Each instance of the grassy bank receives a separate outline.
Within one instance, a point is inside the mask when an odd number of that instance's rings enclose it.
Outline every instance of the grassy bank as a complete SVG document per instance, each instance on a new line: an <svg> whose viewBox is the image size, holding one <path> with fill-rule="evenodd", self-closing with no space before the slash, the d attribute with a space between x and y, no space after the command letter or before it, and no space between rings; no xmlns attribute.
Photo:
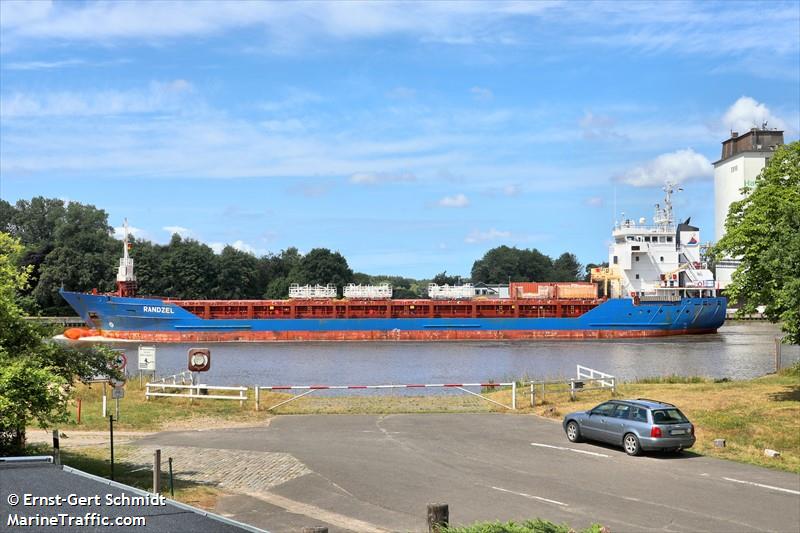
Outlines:
<svg viewBox="0 0 800 533"><path fill-rule="evenodd" d="M779 374L743 381L717 381L696 377L682 377L672 376L644 379L639 382L622 384L618 387L616 398L650 398L676 404L696 426L697 441L691 452L800 473L800 367L796 366ZM560 420L569 412L588 409L612 396L606 391L592 391L579 394L576 401L570 401L568 393L553 390L546 395L547 403L531 409L528 402L523 412L530 412ZM764 457L764 448L777 450L782 454L779 458ZM713 439L726 439L726 448L714 448Z"/></svg>
<svg viewBox="0 0 800 533"><path fill-rule="evenodd" d="M693 452L800 473L800 368L796 365L793 370L752 380L715 382L704 378L671 376L645 379L638 382L619 384L616 398L646 397L677 404L696 425L697 441ZM125 397L121 402L120 419L114 429L133 431L154 431L174 429L264 425L271 416L283 414L373 414L440 412L514 412L455 390L431 396L378 395L368 392L346 397L317 396L313 394L284 405L273 412L265 409L292 396L288 394L261 393L261 411L255 411L253 390L242 408L238 401L196 400L193 405L183 398L161 398L145 401L143 390L135 379L127 384ZM564 387L549 387L544 405L539 394L536 407L531 408L527 389L519 387L516 413L535 414L559 420L568 412L587 409L611 397L610 391L589 391L580 393L574 402ZM80 425L76 424L74 403L72 408L73 422L64 429L83 430L106 430L109 422L101 416L102 384L81 386L76 396L82 398L82 420ZM509 389L486 393L489 398L510 405L511 394ZM764 448L779 450L781 458L769 458L764 456ZM726 448L714 448L713 439L726 438ZM114 401L109 399L109 413L113 413Z"/></svg>

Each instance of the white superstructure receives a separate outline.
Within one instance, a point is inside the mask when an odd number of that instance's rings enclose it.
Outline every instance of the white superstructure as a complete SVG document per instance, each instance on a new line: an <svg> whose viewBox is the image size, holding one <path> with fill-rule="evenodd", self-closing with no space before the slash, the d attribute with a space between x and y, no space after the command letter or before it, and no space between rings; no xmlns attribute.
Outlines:
<svg viewBox="0 0 800 533"><path fill-rule="evenodd" d="M664 206L657 204L651 225L643 217L638 221L627 219L615 224L612 234L614 241L609 247L609 269L599 269L592 273L594 280L611 281L609 297L663 298L670 299L686 296L713 296L715 291L714 277L703 262L700 253L700 229L690 225L689 219L675 226L673 214L671 196L677 189L669 181L664 188L665 193Z"/></svg>

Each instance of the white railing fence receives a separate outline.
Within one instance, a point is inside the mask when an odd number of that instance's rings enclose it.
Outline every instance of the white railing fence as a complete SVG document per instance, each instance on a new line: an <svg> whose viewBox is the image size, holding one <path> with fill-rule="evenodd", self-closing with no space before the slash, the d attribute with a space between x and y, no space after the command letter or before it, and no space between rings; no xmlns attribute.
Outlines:
<svg viewBox="0 0 800 533"><path fill-rule="evenodd" d="M191 400L202 399L238 400L241 407L248 398L248 387L214 386L203 384L190 385L170 383L147 383L145 394L146 399L153 397L172 397L187 398ZM228 392L236 392L236 395L228 394L208 394L213 391ZM186 391L184 392L166 392L169 390Z"/></svg>
<svg viewBox="0 0 800 533"><path fill-rule="evenodd" d="M527 382L529 386L530 404L533 408L536 403L537 390L541 390L541 403L546 403L546 393L548 385L559 386L560 390L550 392L565 392L564 388L568 390L571 400L575 400L578 392L607 389L611 390L612 396L616 393L616 377L612 375L577 364L577 377L573 378L557 380L534 380Z"/></svg>

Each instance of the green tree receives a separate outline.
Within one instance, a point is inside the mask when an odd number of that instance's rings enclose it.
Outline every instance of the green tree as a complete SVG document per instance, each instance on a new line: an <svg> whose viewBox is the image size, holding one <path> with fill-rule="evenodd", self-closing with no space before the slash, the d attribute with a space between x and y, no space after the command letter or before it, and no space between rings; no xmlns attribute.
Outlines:
<svg viewBox="0 0 800 533"><path fill-rule="evenodd" d="M577 258L574 254L565 252L554 261L553 262L553 281L577 281L582 278L583 268Z"/></svg>
<svg viewBox="0 0 800 533"><path fill-rule="evenodd" d="M520 249L503 245L490 250L479 260L474 263L471 272L473 282L480 282L497 284L512 281L552 281L554 277L553 262L551 258L535 249Z"/></svg>
<svg viewBox="0 0 800 533"><path fill-rule="evenodd" d="M217 282L217 257L210 247L193 239L182 239L179 234L174 234L166 250L163 271L166 281L164 295L174 298L185 299L204 299L210 297Z"/></svg>
<svg viewBox="0 0 800 533"><path fill-rule="evenodd" d="M713 250L713 256L718 260L725 257L741 258L741 264L734 273L726 292L731 300L738 303L740 313L752 313L758 305L765 305L765 315L774 322L780 321L786 334L786 342L800 345L800 142L793 142L776 150L768 163L756 180L755 186L743 200L731 204L725 226L727 232Z"/></svg>
<svg viewBox="0 0 800 533"><path fill-rule="evenodd" d="M324 248L315 248L301 258L297 266L289 272L289 282L314 285L319 284L324 285L330 283L337 285L340 294L344 285L353 282L353 272L349 267L345 258L338 252L333 252Z"/></svg>
<svg viewBox="0 0 800 533"><path fill-rule="evenodd" d="M444 272L439 273L432 279L432 283L439 285L455 285L460 284L461 276L455 275L448 275L446 271L442 271Z"/></svg>
<svg viewBox="0 0 800 533"><path fill-rule="evenodd" d="M72 201L66 208L61 222L53 222L55 229L53 233L53 250L47 254L41 266L39 278L32 294L41 308L54 310L68 308L58 294L61 285L70 290L87 291L96 288L102 291L110 291L114 288L116 258L119 254L119 244L111 236L111 228L108 224L106 211ZM35 228L36 232L47 233L43 228Z"/></svg>
<svg viewBox="0 0 800 533"><path fill-rule="evenodd" d="M0 231L0 454L14 453L24 446L26 428L32 421L44 428L67 420L67 402L73 385L77 380L85 379L102 372L119 377L118 373L107 370L111 354L101 349L75 350L44 340L45 332L23 318L23 312L16 300L18 291L26 287L31 267L18 267L23 246L9 234Z"/></svg>
<svg viewBox="0 0 800 533"><path fill-rule="evenodd" d="M262 291L263 280L259 268L259 260L251 254L236 249L231 246L226 246L217 259L218 265L217 283L212 292L214 297L225 299L254 299L259 298Z"/></svg>

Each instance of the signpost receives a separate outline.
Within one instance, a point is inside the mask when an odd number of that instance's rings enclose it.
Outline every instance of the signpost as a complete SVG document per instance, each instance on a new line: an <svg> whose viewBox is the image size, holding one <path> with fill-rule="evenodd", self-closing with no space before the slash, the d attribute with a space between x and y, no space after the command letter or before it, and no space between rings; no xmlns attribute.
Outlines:
<svg viewBox="0 0 800 533"><path fill-rule="evenodd" d="M204 348L192 348L188 350L188 370L192 372L192 386L197 385L197 381L196 377L198 372L205 372L210 369L211 359L211 354L210 349ZM196 393L200 394L200 388L198 388ZM193 403L193 399L190 397L190 403Z"/></svg>
<svg viewBox="0 0 800 533"><path fill-rule="evenodd" d="M156 364L156 346L140 346L138 349L138 365L140 381L140 386L142 386L142 375L145 371L153 373L153 378L155 378Z"/></svg>
<svg viewBox="0 0 800 533"><path fill-rule="evenodd" d="M115 401L115 419L119 421L120 413L120 399L124 397L124 388L126 382L112 379L111 381L112 387L112 392L111 396Z"/></svg>

